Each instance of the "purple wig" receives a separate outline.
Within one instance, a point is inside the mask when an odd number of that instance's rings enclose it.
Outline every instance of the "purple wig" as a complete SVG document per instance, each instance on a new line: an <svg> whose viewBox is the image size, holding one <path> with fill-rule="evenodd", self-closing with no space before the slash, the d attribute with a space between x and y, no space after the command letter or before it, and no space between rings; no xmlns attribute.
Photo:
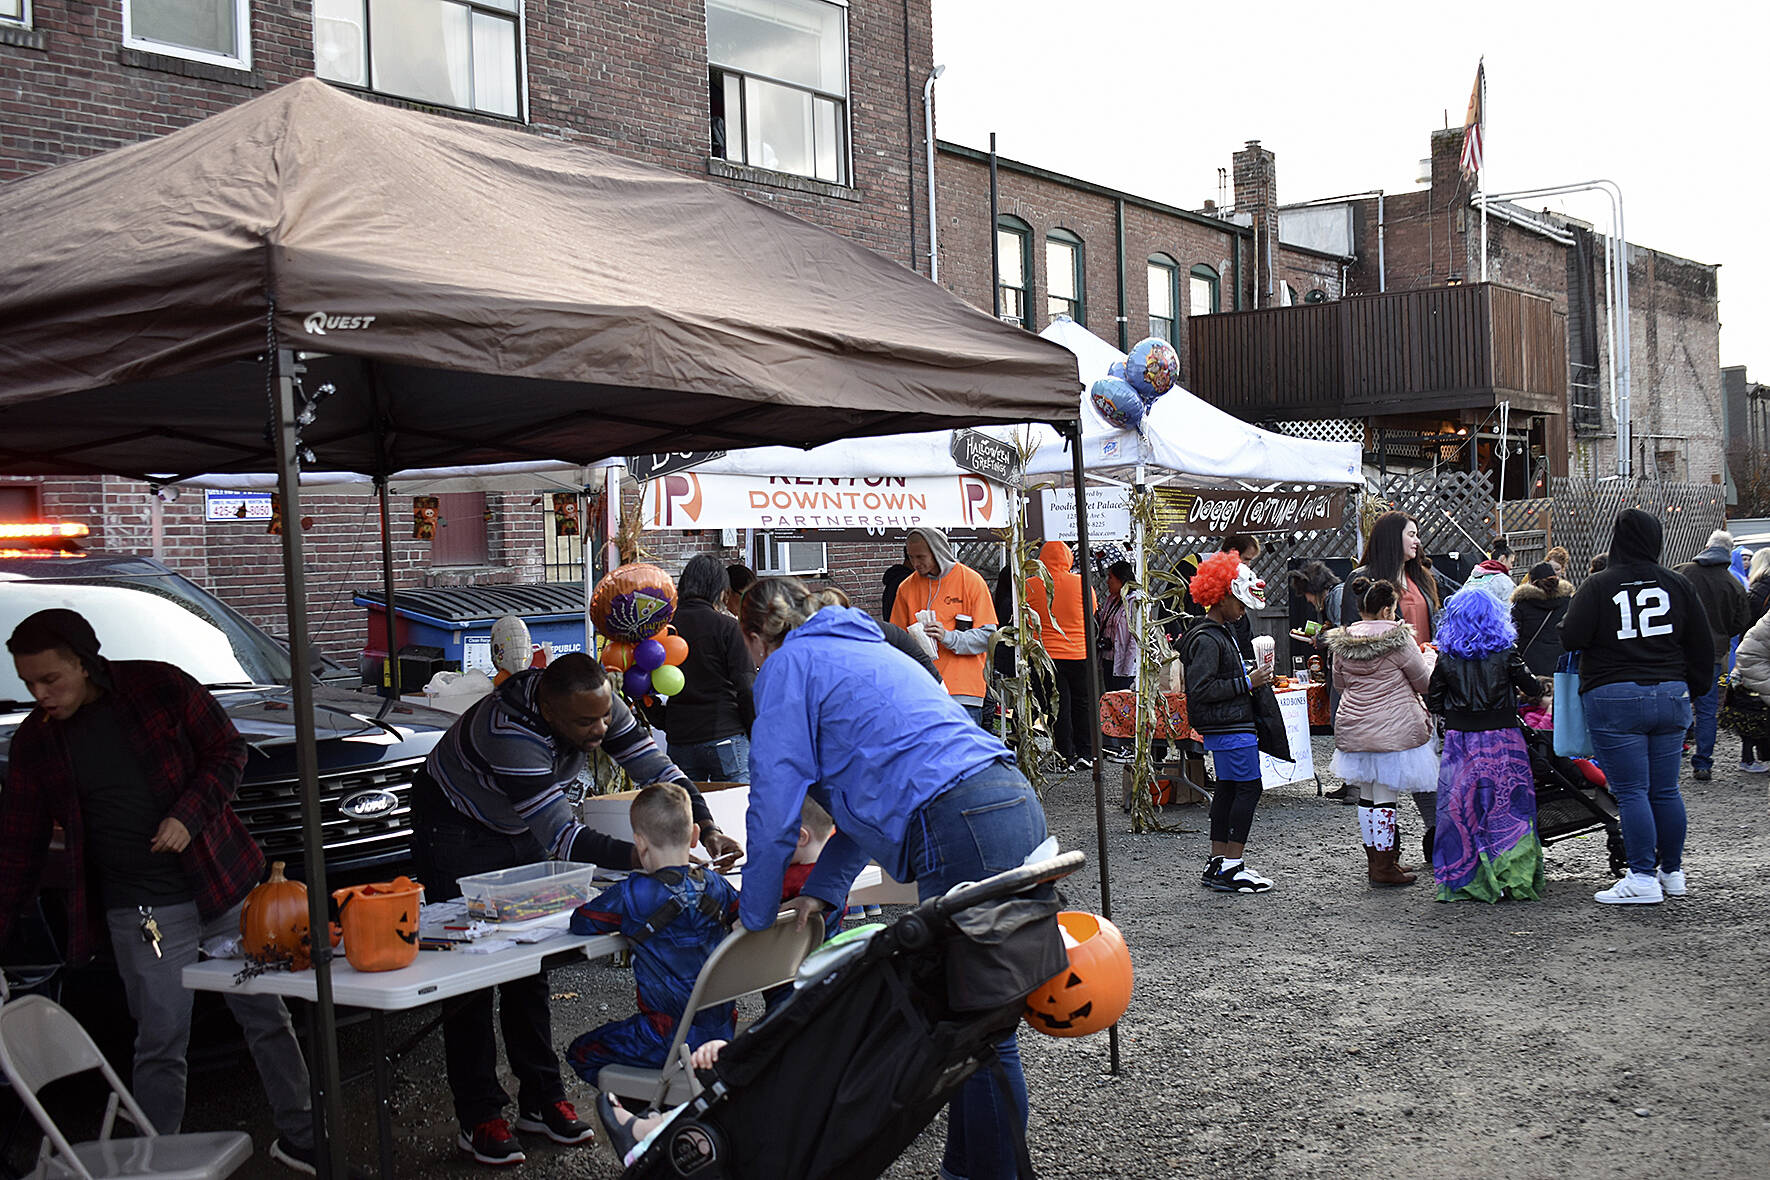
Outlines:
<svg viewBox="0 0 1770 1180"><path fill-rule="evenodd" d="M1457 591L1446 600L1441 617L1433 636L1434 644L1442 652L1464 659L1480 659L1494 652L1512 648L1518 639L1509 606L1477 584Z"/></svg>

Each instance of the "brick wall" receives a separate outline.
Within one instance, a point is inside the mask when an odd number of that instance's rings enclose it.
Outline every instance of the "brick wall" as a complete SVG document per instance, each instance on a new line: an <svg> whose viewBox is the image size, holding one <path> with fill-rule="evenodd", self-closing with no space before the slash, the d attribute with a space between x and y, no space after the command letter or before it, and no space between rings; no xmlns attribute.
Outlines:
<svg viewBox="0 0 1770 1180"><path fill-rule="evenodd" d="M1116 345L1120 343L1117 285L1117 203L1122 197L1125 205L1125 340L1134 343L1149 334L1148 259L1163 254L1178 263L1180 316L1188 315L1188 274L1194 265L1207 265L1220 274L1222 308L1235 306L1234 275L1240 232L1232 224L1181 212L1129 194L1121 194L1011 161L998 162L998 209L1001 214L1019 218L1032 228L1032 272L1028 277L1029 330L1040 330L1049 324L1044 243L1051 230L1064 229L1082 239L1084 280L1082 321L1091 332ZM988 164L975 153L948 145L942 149L937 171L941 283L967 302L987 311L992 308L993 284ZM1178 330L1183 375L1189 371L1183 322Z"/></svg>

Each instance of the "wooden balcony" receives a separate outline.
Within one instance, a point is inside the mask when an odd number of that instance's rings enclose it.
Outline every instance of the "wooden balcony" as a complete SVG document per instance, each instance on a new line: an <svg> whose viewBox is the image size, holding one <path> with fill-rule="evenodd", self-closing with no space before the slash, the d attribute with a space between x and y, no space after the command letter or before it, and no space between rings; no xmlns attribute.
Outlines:
<svg viewBox="0 0 1770 1180"><path fill-rule="evenodd" d="M1326 303L1199 316L1189 320L1192 391L1245 420L1356 418L1492 407L1509 398L1515 412L1563 415L1567 409L1567 340L1565 316L1546 298L1492 284L1474 284L1354 297Z"/></svg>

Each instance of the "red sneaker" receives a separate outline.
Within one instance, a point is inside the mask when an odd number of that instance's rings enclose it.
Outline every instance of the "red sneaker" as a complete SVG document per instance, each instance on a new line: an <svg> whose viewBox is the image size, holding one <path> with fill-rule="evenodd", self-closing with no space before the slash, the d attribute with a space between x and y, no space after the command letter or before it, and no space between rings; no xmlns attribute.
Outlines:
<svg viewBox="0 0 1770 1180"><path fill-rule="evenodd" d="M594 1141L594 1127L580 1120L571 1102L562 1099L545 1105L537 1112L520 1112L515 1126L520 1131L543 1133L555 1142L570 1145Z"/></svg>
<svg viewBox="0 0 1770 1180"><path fill-rule="evenodd" d="M463 1128L458 1137L458 1147L479 1162L494 1166L506 1166L525 1162L526 1156L519 1141L512 1132L508 1123L502 1118L494 1118L478 1124L469 1132Z"/></svg>

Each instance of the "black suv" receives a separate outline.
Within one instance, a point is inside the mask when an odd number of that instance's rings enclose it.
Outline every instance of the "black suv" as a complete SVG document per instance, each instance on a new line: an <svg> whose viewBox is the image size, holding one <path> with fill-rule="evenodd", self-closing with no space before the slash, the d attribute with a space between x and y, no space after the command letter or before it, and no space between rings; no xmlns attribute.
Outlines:
<svg viewBox="0 0 1770 1180"><path fill-rule="evenodd" d="M249 757L233 807L269 859L287 861L291 875L300 875L303 859L300 799L295 766L289 655L285 646L201 588L156 561L143 557L45 553L0 557L0 640L28 615L53 606L77 610L93 624L107 658L159 660L178 665L213 692L249 745ZM418 768L454 718L449 714L347 690L316 668L315 715L328 883L348 884L391 877L410 857L412 781ZM0 776L10 735L34 705L7 658L0 658Z"/></svg>

